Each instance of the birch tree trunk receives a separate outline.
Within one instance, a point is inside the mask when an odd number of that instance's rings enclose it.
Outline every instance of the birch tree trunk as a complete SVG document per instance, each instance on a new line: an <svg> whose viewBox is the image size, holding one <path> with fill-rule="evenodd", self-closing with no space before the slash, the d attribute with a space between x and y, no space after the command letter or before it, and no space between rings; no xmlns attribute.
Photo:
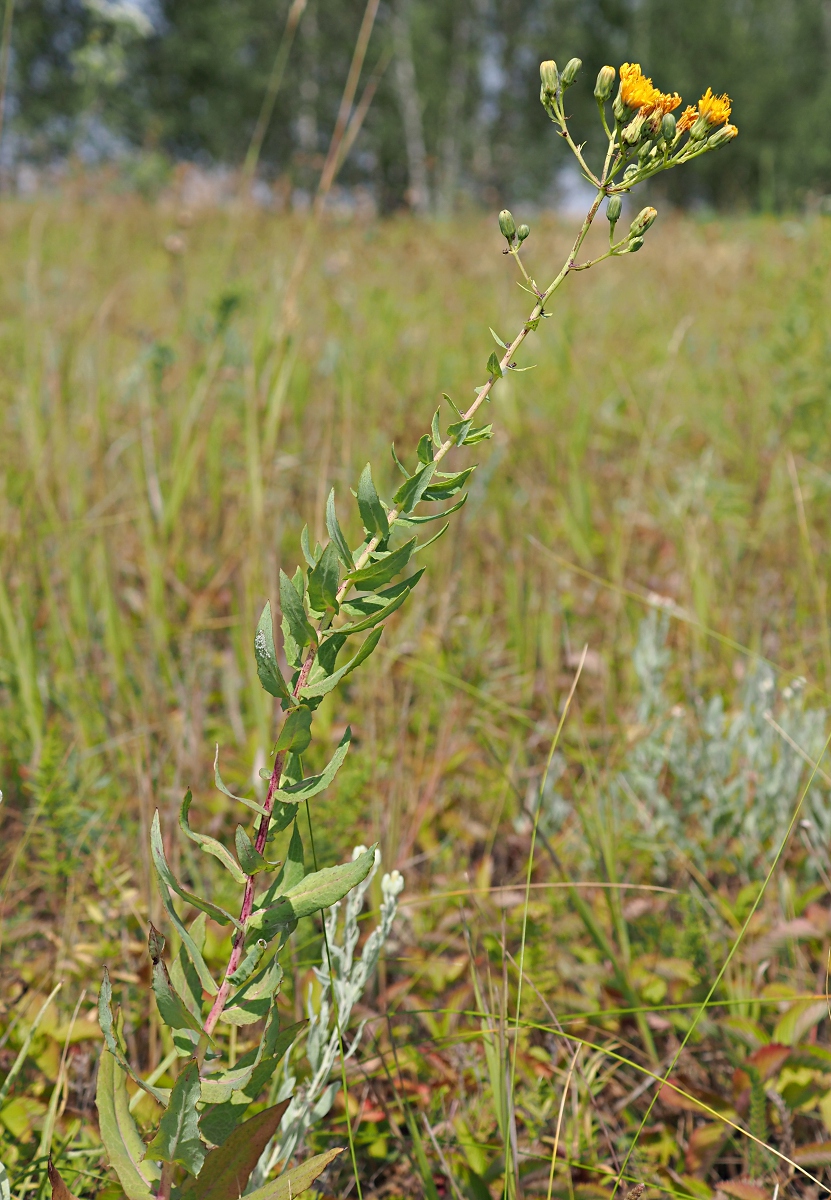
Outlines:
<svg viewBox="0 0 831 1200"><path fill-rule="evenodd" d="M392 17L392 28L395 56L395 81L404 129L409 185L407 193L408 203L414 212L423 214L429 211L430 201L427 167L427 159L421 108L417 87L410 23L410 0L395 0Z"/></svg>

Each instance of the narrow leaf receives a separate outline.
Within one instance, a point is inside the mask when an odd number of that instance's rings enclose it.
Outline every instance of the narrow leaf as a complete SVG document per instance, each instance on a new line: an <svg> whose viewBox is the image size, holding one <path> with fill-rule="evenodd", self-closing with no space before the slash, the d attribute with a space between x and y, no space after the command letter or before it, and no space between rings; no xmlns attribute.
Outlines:
<svg viewBox="0 0 831 1200"><path fill-rule="evenodd" d="M492 335L497 344L505 350L507 351L509 347L496 333L493 329L489 327Z"/></svg>
<svg viewBox="0 0 831 1200"><path fill-rule="evenodd" d="M434 413L431 425L431 432L434 445L436 449L440 448L443 443L443 439L440 424L440 407Z"/></svg>
<svg viewBox="0 0 831 1200"><path fill-rule="evenodd" d="M171 1163L180 1163L193 1177L198 1175L205 1159L206 1149L199 1135L197 1104L200 1100L200 1080L198 1064L194 1058L180 1073L172 1090L169 1104L163 1116L157 1133L147 1148L147 1157Z"/></svg>
<svg viewBox="0 0 831 1200"><path fill-rule="evenodd" d="M355 572L349 577L354 586L360 590L367 591L373 591L378 587L390 582L406 565L415 547L415 539L411 539L402 546L360 570Z"/></svg>
<svg viewBox="0 0 831 1200"><path fill-rule="evenodd" d="M432 463L434 456L431 435L425 434L420 439L417 448L417 456L420 461L425 464Z"/></svg>
<svg viewBox="0 0 831 1200"><path fill-rule="evenodd" d="M342 626L338 632L350 634L369 627L378 620L384 619L403 602L424 574L424 570L420 569L409 577L380 592L367 594L344 602L340 612L356 619L356 623ZM422 519L409 517L405 521L420 523ZM437 519L433 517L426 519Z"/></svg>
<svg viewBox="0 0 831 1200"><path fill-rule="evenodd" d="M275 798L283 802L299 803L323 791L331 784L345 759L349 749L352 735L351 730L348 726L345 734L328 764L320 774L306 778L296 783L281 787L275 794Z"/></svg>
<svg viewBox="0 0 831 1200"><path fill-rule="evenodd" d="M310 1187L338 1155L343 1152L343 1148L336 1148L310 1158L301 1164L283 1173L276 1179L247 1195L246 1200L293 1200Z"/></svg>
<svg viewBox="0 0 831 1200"><path fill-rule="evenodd" d="M365 528L370 535L385 540L389 534L389 525L386 513L373 483L370 464L367 463L360 477L357 495L358 504L361 518Z"/></svg>
<svg viewBox="0 0 831 1200"><path fill-rule="evenodd" d="M442 393L443 398L447 401L459 418L463 417L461 410L457 407L455 403L450 396L446 393Z"/></svg>
<svg viewBox="0 0 831 1200"><path fill-rule="evenodd" d="M454 439L454 440L459 447L464 444L468 433L472 425L472 419L452 423L448 428L448 436Z"/></svg>
<svg viewBox="0 0 831 1200"><path fill-rule="evenodd" d="M394 494L393 501L405 514L414 508L425 493L436 470L436 466L432 461L426 465L422 466L414 475L408 478Z"/></svg>
<svg viewBox="0 0 831 1200"><path fill-rule="evenodd" d="M464 486L475 469L475 465L457 474L433 483L425 492L423 497L425 501L440 501L458 493Z"/></svg>
<svg viewBox="0 0 831 1200"><path fill-rule="evenodd" d="M457 511L465 504L468 498L468 494L466 493L454 504L441 512L430 515L419 516L411 515L400 518L400 523L403 528L412 527L420 524L424 524L440 520Z"/></svg>
<svg viewBox="0 0 831 1200"><path fill-rule="evenodd" d="M254 916L261 917L264 928L276 928L290 921L311 915L338 902L355 886L366 878L374 863L377 843L351 862L313 872L283 894L273 906Z"/></svg>
<svg viewBox="0 0 831 1200"><path fill-rule="evenodd" d="M208 1153L198 1179L183 1189L182 1196L194 1200L226 1200L243 1195L250 1176L267 1145L276 1132L290 1100L285 1100L280 1103L265 1109L238 1126L223 1145L216 1147Z"/></svg>
<svg viewBox="0 0 831 1200"><path fill-rule="evenodd" d="M328 533L337 550L338 555L348 571L354 569L354 560L346 539L342 531L337 517L335 505L335 491L333 486L330 492L327 502L326 511L326 520Z"/></svg>
<svg viewBox="0 0 831 1200"><path fill-rule="evenodd" d="M309 536L308 525L304 525L301 535L301 550L305 560L310 568L314 568L315 564L315 559L312 554L309 544Z"/></svg>
<svg viewBox="0 0 831 1200"><path fill-rule="evenodd" d="M245 875L250 876L266 870L272 870L272 866L256 849L247 833L242 826L237 826L235 833L235 844L240 865Z"/></svg>
<svg viewBox="0 0 831 1200"><path fill-rule="evenodd" d="M188 790L180 807L179 822L180 827L185 835L205 852L216 858L229 872L238 884L245 885L245 876L229 851L217 840L207 835L200 834L190 829L188 819L189 809L192 802L192 792Z"/></svg>
<svg viewBox="0 0 831 1200"><path fill-rule="evenodd" d="M465 437L465 444L471 446L491 438L493 428L492 423L488 425L477 427L470 430Z"/></svg>
<svg viewBox="0 0 831 1200"><path fill-rule="evenodd" d="M383 633L383 627L372 630L353 659L329 676L314 682L302 689L301 696L309 699L327 694L344 678L358 667L375 649Z"/></svg>
<svg viewBox="0 0 831 1200"><path fill-rule="evenodd" d="M267 943L262 939L258 939L250 949L243 960L233 973L228 976L229 982L235 987L241 986L249 980L256 970L267 947Z"/></svg>
<svg viewBox="0 0 831 1200"><path fill-rule="evenodd" d="M410 474L398 458L393 442L391 445L391 453L393 460L405 478L409 478Z"/></svg>
<svg viewBox="0 0 831 1200"><path fill-rule="evenodd" d="M280 600L282 613L288 625L291 635L298 647L302 648L310 644L316 644L316 635L307 618L303 602L289 578L281 568L280 575Z"/></svg>
<svg viewBox="0 0 831 1200"><path fill-rule="evenodd" d="M152 1185L158 1183L160 1172L154 1163L143 1161L145 1146L129 1110L129 1099L126 1086L126 1074L106 1048L102 1053L99 1065L96 1092L96 1106L98 1111L100 1132L110 1165L114 1168L128 1200L146 1200L153 1195Z"/></svg>
<svg viewBox="0 0 831 1200"><path fill-rule="evenodd" d="M258 623L254 642L258 676L263 687L272 696L287 700L291 699L289 688L280 671L277 662L273 633L272 616L270 602L267 601Z"/></svg>
<svg viewBox="0 0 831 1200"><path fill-rule="evenodd" d="M127 1059L117 1036L112 1008L112 989L107 966L103 970L103 977L98 999L98 1018L108 1051L124 1073L131 1076L139 1086L161 1104L166 1103L166 1093L146 1083L133 1069Z"/></svg>
<svg viewBox="0 0 831 1200"><path fill-rule="evenodd" d="M202 1032L202 1025L189 1010L174 988L162 956L164 945L164 939L151 923L148 941L148 947L153 966L152 975L152 987L160 1017L167 1026L175 1030L189 1030L195 1032L197 1039Z"/></svg>
<svg viewBox="0 0 831 1200"><path fill-rule="evenodd" d="M337 596L339 577L338 551L334 541L329 541L309 578L308 587L308 597L311 608L320 614L329 611L336 612L338 607Z"/></svg>
<svg viewBox="0 0 831 1200"><path fill-rule="evenodd" d="M200 897L182 886L175 877L170 869L166 859L161 831L159 813L156 809L151 827L151 851L161 892L166 884L183 899L194 907L204 912L220 924L231 924L239 928L239 922L229 913L220 907Z"/></svg>

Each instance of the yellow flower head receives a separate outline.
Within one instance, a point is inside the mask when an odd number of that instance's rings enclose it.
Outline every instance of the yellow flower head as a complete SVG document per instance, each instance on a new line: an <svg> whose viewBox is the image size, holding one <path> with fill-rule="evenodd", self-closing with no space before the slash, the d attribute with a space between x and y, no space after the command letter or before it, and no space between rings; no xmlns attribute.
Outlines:
<svg viewBox="0 0 831 1200"><path fill-rule="evenodd" d="M698 109L688 104L678 119L678 123L677 127L679 133L684 133L684 130L691 129L698 119Z"/></svg>
<svg viewBox="0 0 831 1200"><path fill-rule="evenodd" d="M710 87L701 98L698 105L699 115L710 125L722 125L728 123L731 113L731 101L728 95L714 96Z"/></svg>
<svg viewBox="0 0 831 1200"><path fill-rule="evenodd" d="M662 116L680 106L681 98L677 93L665 94L654 86L651 79L643 75L640 65L624 63L620 69L620 93L623 104L628 108L639 110L645 115L658 113Z"/></svg>

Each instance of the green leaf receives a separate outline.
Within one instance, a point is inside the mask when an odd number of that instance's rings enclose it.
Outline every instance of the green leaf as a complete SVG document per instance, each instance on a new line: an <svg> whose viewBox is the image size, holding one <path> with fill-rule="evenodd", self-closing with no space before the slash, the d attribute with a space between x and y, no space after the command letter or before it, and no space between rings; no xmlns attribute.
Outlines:
<svg viewBox="0 0 831 1200"><path fill-rule="evenodd" d="M301 550L305 560L310 568L314 568L316 561L312 554L309 544L309 536L308 525L304 525L301 535Z"/></svg>
<svg viewBox="0 0 831 1200"><path fill-rule="evenodd" d="M243 1195L250 1176L267 1145L278 1129L289 1100L284 1101L263 1110L237 1127L225 1142L208 1153L198 1179L186 1185L181 1194L189 1200L232 1200Z"/></svg>
<svg viewBox="0 0 831 1200"><path fill-rule="evenodd" d="M229 851L217 840L207 835L200 834L190 829L188 819L189 809L192 802L192 792L188 790L180 807L179 822L180 827L187 837L196 844L205 852L216 858L229 872L237 883L241 885L245 885L245 876Z"/></svg>
<svg viewBox="0 0 831 1200"><path fill-rule="evenodd" d="M537 364L532 364L525 367L519 367L515 365L510 365L509 368L512 373L521 373L536 369Z"/></svg>
<svg viewBox="0 0 831 1200"><path fill-rule="evenodd" d="M373 591L378 587L390 582L406 565L415 547L415 539L411 539L396 550L389 553L367 566L351 574L349 578L353 585L361 591Z"/></svg>
<svg viewBox="0 0 831 1200"><path fill-rule="evenodd" d="M443 398L447 401L457 415L461 418L463 417L461 410L457 407L455 403L450 396L446 393L442 393Z"/></svg>
<svg viewBox="0 0 831 1200"><path fill-rule="evenodd" d="M370 535L385 540L389 535L389 525L386 513L373 483L370 464L368 462L360 477L357 494L357 500L362 521L365 528Z"/></svg>
<svg viewBox="0 0 831 1200"><path fill-rule="evenodd" d="M363 643L357 654L347 664L328 676L311 683L302 689L301 695L304 699L322 696L329 692L345 677L353 671L374 651L383 632L383 627L372 630Z"/></svg>
<svg viewBox="0 0 831 1200"><path fill-rule="evenodd" d="M280 593L281 611L287 623L291 636L296 644L301 649L310 644L315 645L317 640L315 632L308 620L303 602L289 577L280 569Z"/></svg>
<svg viewBox="0 0 831 1200"><path fill-rule="evenodd" d="M201 982L195 969L188 956L186 948L180 944L176 958L172 961L170 969L171 982L191 1013L201 1021L203 991ZM204 946L206 938L206 915L200 912L190 926L190 933L200 951L204 953Z"/></svg>
<svg viewBox="0 0 831 1200"><path fill-rule="evenodd" d="M348 571L354 569L354 561L351 551L338 521L335 505L335 491L333 486L330 492L327 502L326 511L326 521L329 534L337 549L338 555Z"/></svg>
<svg viewBox="0 0 831 1200"><path fill-rule="evenodd" d="M421 544L416 547L416 552L420 552L425 550L444 535L449 527L449 525L445 525L426 542Z"/></svg>
<svg viewBox="0 0 831 1200"><path fill-rule="evenodd" d="M283 970L278 960L279 947L267 964L242 985L220 1015L220 1020L225 1023L239 1026L253 1024L267 1016L272 1009L275 995L279 992L283 978ZM267 945L264 939L258 939L251 947L258 946L260 942Z"/></svg>
<svg viewBox="0 0 831 1200"><path fill-rule="evenodd" d="M159 1014L164 1024L175 1030L189 1030L195 1033L197 1042L202 1032L201 1022L191 1013L173 986L162 956L165 940L151 923L148 941L148 948L153 966L152 975L152 986Z"/></svg>
<svg viewBox="0 0 831 1200"><path fill-rule="evenodd" d="M453 423L448 426L448 437L453 438L457 446L463 445L472 424L472 419Z"/></svg>
<svg viewBox="0 0 831 1200"><path fill-rule="evenodd" d="M490 375L495 378L501 378L503 374L499 359L494 351L492 352L488 360L487 368Z"/></svg>
<svg viewBox="0 0 831 1200"><path fill-rule="evenodd" d="M279 733L275 746L275 753L286 752L301 754L306 750L311 740L310 730L313 713L307 706L300 705L289 712Z"/></svg>
<svg viewBox="0 0 831 1200"><path fill-rule="evenodd" d="M337 596L339 577L338 551L334 541L329 541L309 578L308 589L309 604L318 614L330 611L337 612L338 607Z"/></svg>
<svg viewBox="0 0 831 1200"><path fill-rule="evenodd" d="M421 467L413 476L409 477L393 495L393 501L402 511L406 513L412 510L422 497L429 484L436 470L436 465L432 462Z"/></svg>
<svg viewBox="0 0 831 1200"><path fill-rule="evenodd" d="M203 1078L202 1087L203 1102L212 1106L201 1115L200 1124L204 1137L218 1146L223 1144L244 1115L250 1104L257 1100L272 1079L283 1057L307 1022L302 1021L280 1032L278 1020L270 1017L258 1048L243 1056L238 1067L231 1071L221 1073L213 1082ZM220 1095L222 1100L218 1101L209 1097ZM272 1006L272 1013L276 1013L276 1006ZM207 1179L203 1170L202 1179Z"/></svg>
<svg viewBox="0 0 831 1200"><path fill-rule="evenodd" d="M167 863L160 826L159 813L156 809L151 827L151 853L156 871L160 891L164 893L164 884L169 887L188 903L207 914L220 924L231 924L239 929L239 923L231 914L209 901L205 900L182 886L174 876Z"/></svg>
<svg viewBox="0 0 831 1200"><path fill-rule="evenodd" d="M307 875L297 884L288 890L269 908L253 914L250 922L257 920L264 930L275 929L290 922L311 915L338 902L355 886L364 880L373 867L377 843L351 862L328 868Z"/></svg>
<svg viewBox="0 0 831 1200"><path fill-rule="evenodd" d="M266 870L272 870L273 866L256 849L247 833L242 826L237 826L235 833L235 844L241 868L247 877Z"/></svg>
<svg viewBox="0 0 831 1200"><path fill-rule="evenodd" d="M200 1095L203 1105L223 1104L230 1099L240 1102L241 1098L235 1097L234 1093L246 1088L259 1064L266 1059L275 1055L284 1038L279 1029L279 1015L275 1004L271 1005L258 1046L244 1054L232 1069L219 1070L216 1063L207 1065L202 1079ZM201 1122L205 1136L216 1145L221 1145L225 1138L216 1136L206 1128L204 1114ZM258 1096L258 1092L244 1101L245 1106ZM306 1023L289 1027L296 1032ZM243 1116L244 1109L236 1114L237 1121Z"/></svg>
<svg viewBox="0 0 831 1200"><path fill-rule="evenodd" d="M443 443L443 439L440 424L440 407L434 413L431 425L431 432L434 446L438 449Z"/></svg>
<svg viewBox="0 0 831 1200"><path fill-rule="evenodd" d="M218 766L219 746L217 743L216 747L214 767L215 785L221 792L233 800L239 802L262 815L265 815L266 811L264 807L255 801L233 794L227 787L221 777Z"/></svg>
<svg viewBox="0 0 831 1200"><path fill-rule="evenodd" d="M509 347L496 333L493 329L489 327L492 335L497 344L505 350L507 351Z"/></svg>
<svg viewBox="0 0 831 1200"><path fill-rule="evenodd" d="M537 317L537 318L530 320L525 323L525 329L529 331L536 331L540 323L541 317Z"/></svg>
<svg viewBox="0 0 831 1200"><path fill-rule="evenodd" d="M200 1080L198 1064L195 1059L190 1061L178 1077L172 1090L169 1104L163 1116L157 1133L147 1148L147 1156L165 1162L181 1164L193 1177L199 1174L206 1156L206 1149L199 1135L197 1106L200 1100Z"/></svg>
<svg viewBox="0 0 831 1200"><path fill-rule="evenodd" d="M457 511L467 502L468 494L466 493L455 504L441 512L430 515L418 516L410 515L399 519L400 525L404 528L411 527L440 520Z"/></svg>
<svg viewBox="0 0 831 1200"><path fill-rule="evenodd" d="M346 731L330 761L321 773L304 779L300 781L280 788L275 794L275 798L285 803L292 803L297 804L323 791L331 784L345 759L349 749L352 735L351 730L348 726Z"/></svg>
<svg viewBox="0 0 831 1200"><path fill-rule="evenodd" d="M423 567L406 579L378 593L369 594L346 601L341 607L341 613L356 618L355 623L342 626L338 632L346 634L351 634L370 627L378 621L383 619L400 606L419 581L424 573ZM420 522L424 520L438 519L430 516L430 518L406 518L407 522Z"/></svg>
<svg viewBox="0 0 831 1200"><path fill-rule="evenodd" d="M245 957L233 973L228 976L229 981L235 988L247 982L256 970L267 948L267 943L262 939L258 939L249 950Z"/></svg>
<svg viewBox="0 0 831 1200"><path fill-rule="evenodd" d="M283 867L268 889L256 902L256 911L264 910L270 907L278 897L301 881L305 875L305 861L303 844L297 822L295 821L285 863Z"/></svg>
<svg viewBox="0 0 831 1200"><path fill-rule="evenodd" d="M417 448L417 456L420 461L425 464L431 463L434 459L432 440L431 435L425 434L420 439Z"/></svg>
<svg viewBox="0 0 831 1200"><path fill-rule="evenodd" d="M401 472L405 479L410 477L410 474L398 458L393 442L391 445L391 453L393 460Z"/></svg>
<svg viewBox="0 0 831 1200"><path fill-rule="evenodd" d="M258 677L263 687L270 695L281 699L292 700L289 688L278 667L275 649L270 601L267 601L258 623L254 643Z"/></svg>
<svg viewBox="0 0 831 1200"><path fill-rule="evenodd" d="M154 1163L144 1161L145 1146L129 1110L129 1099L126 1086L126 1074L109 1050L102 1051L99 1065L96 1092L96 1106L98 1111L100 1132L110 1165L114 1168L128 1200L146 1200L154 1194L154 1185L159 1182L160 1172Z"/></svg>
<svg viewBox="0 0 831 1200"><path fill-rule="evenodd" d="M98 999L98 1018L108 1051L124 1073L134 1079L136 1083L159 1103L163 1105L166 1103L167 1093L146 1083L133 1069L126 1057L116 1034L115 1024L112 1009L112 989L107 966L103 970L103 977Z"/></svg>
<svg viewBox="0 0 831 1200"><path fill-rule="evenodd" d="M283 1173L279 1177L247 1195L246 1200L293 1200L312 1185L336 1157L343 1152L343 1148L336 1148L310 1158L301 1164Z"/></svg>
<svg viewBox="0 0 831 1200"><path fill-rule="evenodd" d="M475 469L475 465L454 475L450 476L432 484L425 492L423 497L424 501L440 501L454 495L462 489Z"/></svg>
<svg viewBox="0 0 831 1200"><path fill-rule="evenodd" d="M491 438L493 428L492 424L474 428L469 431L465 438L465 445L471 446Z"/></svg>

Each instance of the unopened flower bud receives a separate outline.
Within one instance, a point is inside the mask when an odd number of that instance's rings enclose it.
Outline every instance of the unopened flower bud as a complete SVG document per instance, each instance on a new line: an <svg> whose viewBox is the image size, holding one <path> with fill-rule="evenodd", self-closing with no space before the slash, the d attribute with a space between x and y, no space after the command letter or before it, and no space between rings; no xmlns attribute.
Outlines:
<svg viewBox="0 0 831 1200"><path fill-rule="evenodd" d="M520 243L525 241L530 234L530 227L526 224L521 224L517 229L517 237Z"/></svg>
<svg viewBox="0 0 831 1200"><path fill-rule="evenodd" d="M559 77L555 60L546 60L540 64L540 70L541 86L542 92L555 96L559 88Z"/></svg>
<svg viewBox="0 0 831 1200"><path fill-rule="evenodd" d="M632 146L636 145L640 139L646 122L646 118L644 114L640 112L625 126L622 132L622 139L625 144Z"/></svg>
<svg viewBox="0 0 831 1200"><path fill-rule="evenodd" d="M573 84L582 65L582 60L575 57L568 61L561 75L561 81L563 88L567 88Z"/></svg>
<svg viewBox="0 0 831 1200"><path fill-rule="evenodd" d="M500 231L510 243L516 233L516 225L512 214L508 209L500 211L498 220Z"/></svg>
<svg viewBox="0 0 831 1200"><path fill-rule="evenodd" d="M609 197L607 202L606 213L607 218L611 224L615 224L619 220L622 209L622 201L620 196L616 194Z"/></svg>
<svg viewBox="0 0 831 1200"><path fill-rule="evenodd" d="M639 147L638 154L639 162L641 163L645 162L654 146L653 140L649 139Z"/></svg>
<svg viewBox="0 0 831 1200"><path fill-rule="evenodd" d="M634 253L640 250L644 243L644 237L636 237L629 242L628 253Z"/></svg>
<svg viewBox="0 0 831 1200"><path fill-rule="evenodd" d="M640 169L637 163L631 163L624 169L623 179L624 183L631 183L638 174Z"/></svg>
<svg viewBox="0 0 831 1200"><path fill-rule="evenodd" d="M670 143L674 140L676 133L676 117L671 113L665 113L662 119L661 126L661 136L665 142Z"/></svg>
<svg viewBox="0 0 831 1200"><path fill-rule="evenodd" d="M737 136L738 130L736 126L728 124L724 126L709 137L706 145L711 149L724 144Z"/></svg>
<svg viewBox="0 0 831 1200"><path fill-rule="evenodd" d="M594 95L597 100L604 103L610 98L616 77L616 72L614 68L608 65L601 68L598 74L594 90Z"/></svg>
<svg viewBox="0 0 831 1200"><path fill-rule="evenodd" d="M652 207L644 207L633 221L630 227L630 236L639 237L649 229L656 219L658 214L656 209Z"/></svg>
<svg viewBox="0 0 831 1200"><path fill-rule="evenodd" d="M624 103L619 89L613 104L613 113L617 122L621 123L628 118L632 110L627 107Z"/></svg>

